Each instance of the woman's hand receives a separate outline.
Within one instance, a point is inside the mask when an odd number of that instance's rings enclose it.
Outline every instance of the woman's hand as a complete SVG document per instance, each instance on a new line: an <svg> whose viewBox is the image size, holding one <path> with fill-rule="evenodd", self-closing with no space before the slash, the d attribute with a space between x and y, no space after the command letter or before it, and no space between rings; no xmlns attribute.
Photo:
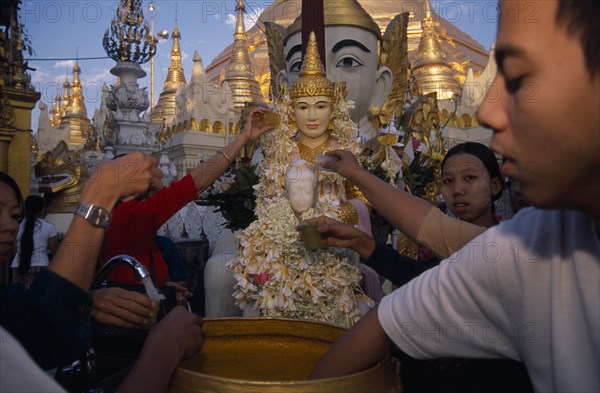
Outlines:
<svg viewBox="0 0 600 393"><path fill-rule="evenodd" d="M265 132L268 130L273 129L275 125L269 124L259 127L260 121L265 113L272 112L271 110L263 107L253 107L250 111L246 119L244 126L242 135L246 137L247 142L256 140Z"/></svg>
<svg viewBox="0 0 600 393"><path fill-rule="evenodd" d="M325 162L321 163L321 166L326 169L329 169L339 174L345 178L352 181L354 177L365 170L361 167L353 153L345 150L333 150L325 153L326 156L337 158L337 161Z"/></svg>
<svg viewBox="0 0 600 393"><path fill-rule="evenodd" d="M204 331L202 330L203 326L203 322L202 318L186 310L182 307L177 306L172 310L154 326L150 332L149 338L160 337L157 342L161 345L168 343L172 344L177 348L181 350L180 359L185 359L190 357L199 351L203 344Z"/></svg>
<svg viewBox="0 0 600 393"><path fill-rule="evenodd" d="M192 293L188 291L186 287L177 282L169 281L167 281L165 285L175 287L176 291L176 297L177 305L181 305L186 306L188 301L193 295Z"/></svg>
<svg viewBox="0 0 600 393"><path fill-rule="evenodd" d="M325 216L315 217L317 218L308 219L300 224L315 222L319 223L318 230L321 235L322 240L325 245L329 247L335 247L348 248L358 253L361 258L366 259L372 254L375 248L375 240L371 237L353 225L341 222Z"/></svg>
<svg viewBox="0 0 600 393"><path fill-rule="evenodd" d="M141 353L130 372L116 392L166 392L170 381L175 370L182 360L190 357L199 351L203 344L203 319L181 307L177 306L170 312L150 330Z"/></svg>
<svg viewBox="0 0 600 393"><path fill-rule="evenodd" d="M112 209L117 200L145 194L151 191L155 191L163 187L161 180L163 174L157 167L157 159L151 156L138 152L133 152L115 160L100 164L92 174L86 181L82 195L81 202L92 203L99 205L107 209Z"/></svg>
<svg viewBox="0 0 600 393"><path fill-rule="evenodd" d="M133 328L142 326L147 323L152 316L152 301L145 295L140 293L119 288L112 287L89 291L93 301L93 306L91 312L91 316L99 322L127 328Z"/></svg>

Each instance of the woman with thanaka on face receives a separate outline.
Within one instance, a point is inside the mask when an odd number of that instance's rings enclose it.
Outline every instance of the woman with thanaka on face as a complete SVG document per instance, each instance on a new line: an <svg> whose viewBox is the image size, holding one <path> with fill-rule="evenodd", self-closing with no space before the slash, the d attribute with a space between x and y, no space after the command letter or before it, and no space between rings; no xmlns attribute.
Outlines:
<svg viewBox="0 0 600 393"><path fill-rule="evenodd" d="M105 230L76 214L61 245L48 268L40 272L28 290L19 283L0 289L0 328L3 339L0 343L1 391L45 391L60 392L65 391L41 369L55 368L78 359L89 349L89 311L92 303L87 291L95 271L95 263ZM173 371L180 361L196 353L202 345L202 319L187 311L182 307L177 307L151 330L140 355L133 368L117 391L165 391ZM139 153L133 153L118 160L100 165L83 188L80 202L104 208L109 215L117 200L142 194L162 187L160 180L162 174L156 166L156 159ZM8 263L15 247L23 206L21 193L13 178L0 171L0 263Z"/></svg>
<svg viewBox="0 0 600 393"><path fill-rule="evenodd" d="M494 203L501 195L503 184L497 160L493 152L485 146L479 143L467 142L455 146L448 151L442 162L441 175L441 192L449 210L455 218L451 220L461 221L479 227L481 231L498 224L499 219L494 213ZM450 382L457 391L467 390L482 391L504 391L512 389L522 392L532 391L527 373L522 363L508 360L469 360L456 358L427 361L417 361L401 354L403 388L410 390L423 390L426 386L428 392L446 391ZM313 220L319 223L318 229L325 244L337 247L347 247L358 253L366 265L370 266L397 286L402 286L425 271L438 265L441 261L435 257L425 260L406 257L353 227L325 217L321 217ZM452 239L467 242L472 239ZM446 238L451 238L453 234L449 233ZM433 221L430 225L437 226Z"/></svg>
<svg viewBox="0 0 600 393"><path fill-rule="evenodd" d="M238 235L239 243L238 256L228 264L237 281L233 298L246 315L255 315L320 320L347 326L355 322L363 313L361 306L372 303L362 292L360 285L361 277L357 255L350 251L328 248L309 250L300 241L296 227L300 220L321 215L326 215L358 226L371 233L368 211L355 188L349 187L338 174L315 169L316 156L329 150L342 148L354 151L358 150L345 104L343 85L336 85L327 79L318 54L315 37L311 34L300 78L275 104L275 110L282 118L281 125L261 138L264 159L259 168L259 183L257 187L256 220ZM378 279L374 289L380 291Z"/></svg>
<svg viewBox="0 0 600 393"><path fill-rule="evenodd" d="M494 201L500 198L503 187L503 182L495 155L490 149L480 143L466 142L455 146L449 150L442 161L441 176L441 192L447 207L454 218L443 215L437 208L425 201L399 190L393 194L402 197L405 201L390 201L394 208L402 209L401 204L414 199L415 204L429 204L430 212L426 215L423 224L427 227L419 229L419 238L428 239L428 244L435 244L432 238L439 235L443 236L439 241L445 245L431 248L441 256L445 256L446 243L459 249L478 234L497 224L500 218L495 215ZM399 287L426 270L439 264L440 260L436 258L425 260L415 260L402 255L352 227L326 217L311 220L320 223L319 228L325 244L336 247L348 247L359 254L366 264ZM330 153L342 158L338 163L322 165L338 168L359 165L347 152L337 151ZM452 228L461 228L468 224L473 234L471 238L468 231L455 232ZM383 216L391 222L397 221L397 216ZM414 217L407 215L402 220L409 221ZM440 228L447 229L446 233L440 232ZM378 210L378 205L373 205Z"/></svg>
<svg viewBox="0 0 600 393"><path fill-rule="evenodd" d="M43 219L45 204L43 198L38 195L29 195L25 201L25 218L19 228L19 232L17 236L17 252L13 260L11 267L13 271L13 282L21 282L28 288L39 272L49 265L49 254L53 256L56 252L57 246L56 238L57 234L55 226Z"/></svg>

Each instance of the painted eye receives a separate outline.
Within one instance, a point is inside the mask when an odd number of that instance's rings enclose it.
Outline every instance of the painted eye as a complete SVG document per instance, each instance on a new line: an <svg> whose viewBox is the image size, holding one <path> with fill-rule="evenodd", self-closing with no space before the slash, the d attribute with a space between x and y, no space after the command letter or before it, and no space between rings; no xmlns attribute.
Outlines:
<svg viewBox="0 0 600 393"><path fill-rule="evenodd" d="M445 179L444 180L443 178L442 183L447 185L452 183L453 181L452 179L448 178Z"/></svg>
<svg viewBox="0 0 600 393"><path fill-rule="evenodd" d="M357 60L351 57L345 57L343 58L337 62L336 67L341 68L351 68L363 66L363 64Z"/></svg>
<svg viewBox="0 0 600 393"><path fill-rule="evenodd" d="M290 67L289 72L296 73L300 72L302 64L302 62L301 61L297 61L293 63L292 64Z"/></svg>

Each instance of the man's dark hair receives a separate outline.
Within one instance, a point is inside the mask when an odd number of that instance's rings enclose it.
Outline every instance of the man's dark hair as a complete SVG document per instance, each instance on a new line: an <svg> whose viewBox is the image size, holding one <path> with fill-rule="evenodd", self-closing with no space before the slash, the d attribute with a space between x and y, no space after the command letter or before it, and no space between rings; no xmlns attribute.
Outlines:
<svg viewBox="0 0 600 393"><path fill-rule="evenodd" d="M565 26L569 33L579 38L585 57L586 67L593 78L600 72L600 23L599 19L600 13L600 0L560 0L559 3L556 16L556 21L558 25Z"/></svg>

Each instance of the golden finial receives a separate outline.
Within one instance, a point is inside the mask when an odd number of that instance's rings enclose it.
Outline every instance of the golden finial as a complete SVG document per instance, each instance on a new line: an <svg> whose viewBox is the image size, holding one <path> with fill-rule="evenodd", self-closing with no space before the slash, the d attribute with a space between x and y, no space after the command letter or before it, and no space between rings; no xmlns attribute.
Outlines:
<svg viewBox="0 0 600 393"><path fill-rule="evenodd" d="M335 97L335 84L327 79L325 70L319 56L315 33L311 31L309 40L301 69L299 74L299 78L292 86L289 93L290 99L295 99L300 97L315 96L320 96Z"/></svg>
<svg viewBox="0 0 600 393"><path fill-rule="evenodd" d="M120 2L114 18L111 23L110 29L106 30L103 40L103 47L108 56L117 62L132 62L137 64L141 64L150 60L154 55L156 51L156 39L153 35L147 22L143 17L142 6L142 0L120 0Z"/></svg>

